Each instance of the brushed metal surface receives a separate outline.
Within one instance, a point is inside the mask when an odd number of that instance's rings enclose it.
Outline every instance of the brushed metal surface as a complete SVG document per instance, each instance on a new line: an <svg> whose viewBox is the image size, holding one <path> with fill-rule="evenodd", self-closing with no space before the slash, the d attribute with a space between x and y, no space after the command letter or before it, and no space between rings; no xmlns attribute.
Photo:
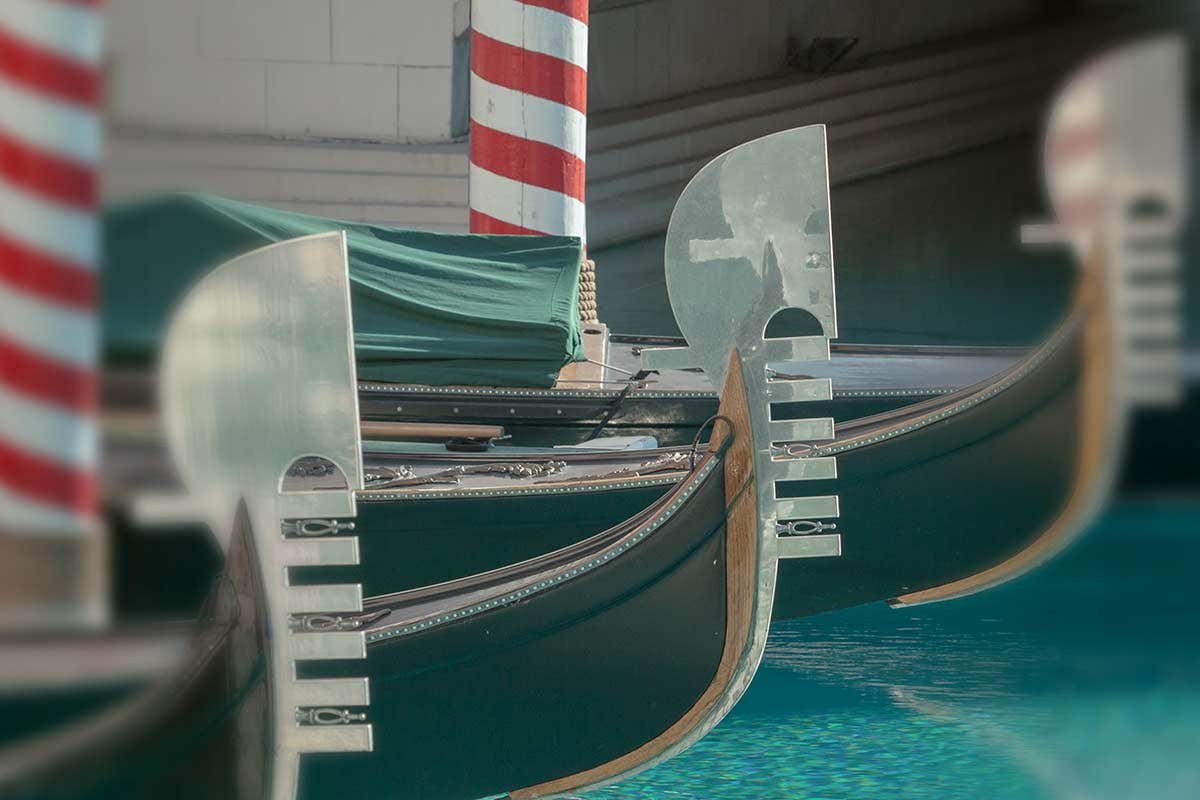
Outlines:
<svg viewBox="0 0 1200 800"><path fill-rule="evenodd" d="M803 519L817 519L837 517L840 515L839 498L835 496L813 496L809 497L777 499L775 509L780 520Z"/></svg>
<svg viewBox="0 0 1200 800"><path fill-rule="evenodd" d="M292 613L347 612L361 612L363 599L361 585L357 584L345 584L341 585L316 585L292 586L287 588L287 598L288 610Z"/></svg>
<svg viewBox="0 0 1200 800"><path fill-rule="evenodd" d="M357 537L326 537L307 540L289 540L282 543L281 550L281 562L288 566L338 566L357 565L359 561L359 550Z"/></svg>
<svg viewBox="0 0 1200 800"><path fill-rule="evenodd" d="M298 687L295 661L366 657L362 633L295 633L288 629L291 611L352 610L362 602L359 587L289 587L290 566L357 563L357 541L350 536L314 541L284 538L285 520L354 516L356 491L363 489L363 473L345 234L338 232L297 239L263 248L226 262L201 279L183 301L167 329L160 365L160 393L165 437L188 496L185 507L198 508L220 541L227 543L239 503L247 509L262 573L269 638L268 664L274 721L271 794L275 800L292 800L296 795L301 752L369 750L372 730L365 724L338 725L334 730L298 723L299 704L312 700L313 686ZM318 457L330 462L341 476L324 489L285 491L282 479L301 457Z"/></svg>
<svg viewBox="0 0 1200 800"><path fill-rule="evenodd" d="M836 458L806 459L803 454L780 457L772 446L773 433L786 426L800 434L824 433L825 420L782 420L778 402L821 398L829 384L814 382L796 362L828 362L837 327L825 126L815 125L772 134L734 148L706 165L686 187L672 215L666 239L665 266L671 305L688 347L642 350L643 365L653 368L701 368L714 386L724 386L731 352L738 353L748 402L756 484L757 546L757 587L748 639L724 693L689 734L633 772L670 758L704 736L733 708L753 679L765 648L774 601L779 558L837 557L841 553L840 534L778 536L777 523L783 513L796 509L793 500L776 500L776 480L823 480L837 478ZM765 339L767 326L778 313L795 308L811 314L822 334ZM794 382L780 377L780 373L799 374Z"/></svg>
<svg viewBox="0 0 1200 800"><path fill-rule="evenodd" d="M332 706L364 706L370 703L369 681L365 678L329 678L322 679L298 680L295 685L295 698L298 706L305 707Z"/></svg>

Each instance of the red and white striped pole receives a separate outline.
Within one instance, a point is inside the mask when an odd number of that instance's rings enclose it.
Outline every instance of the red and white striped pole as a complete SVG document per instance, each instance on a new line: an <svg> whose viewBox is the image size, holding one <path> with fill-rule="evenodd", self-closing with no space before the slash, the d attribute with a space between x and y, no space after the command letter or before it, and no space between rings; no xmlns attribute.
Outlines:
<svg viewBox="0 0 1200 800"><path fill-rule="evenodd" d="M97 530L97 273L99 261L98 170L102 142L101 89L102 14L99 0L0 0L0 532L55 536L86 536Z"/></svg>
<svg viewBox="0 0 1200 800"><path fill-rule="evenodd" d="M470 176L470 231L479 233L585 235L584 190L585 186L588 0L472 0Z"/></svg>

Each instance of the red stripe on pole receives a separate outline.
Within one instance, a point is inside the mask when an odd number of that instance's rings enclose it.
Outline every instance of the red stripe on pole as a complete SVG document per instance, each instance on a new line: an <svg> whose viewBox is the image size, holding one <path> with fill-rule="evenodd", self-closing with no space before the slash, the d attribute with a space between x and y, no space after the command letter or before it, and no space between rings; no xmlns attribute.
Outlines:
<svg viewBox="0 0 1200 800"><path fill-rule="evenodd" d="M14 185L51 201L85 210L92 210L98 205L98 182L94 168L46 152L22 142L0 131L0 175Z"/></svg>
<svg viewBox="0 0 1200 800"><path fill-rule="evenodd" d="M587 78L586 71L567 61L507 44L473 30L471 59L473 72L488 82L572 107L582 113L586 113L586 94Z"/></svg>
<svg viewBox="0 0 1200 800"><path fill-rule="evenodd" d="M1103 129L1097 125L1087 125L1064 129L1054 134L1050 142L1050 155L1052 160L1059 163L1067 162L1081 157L1094 155L1099 149L1104 140L1105 136Z"/></svg>
<svg viewBox="0 0 1200 800"><path fill-rule="evenodd" d="M0 439L0 482L16 493L35 501L82 513L91 513L98 505L99 494L97 480L93 474L77 470L16 448Z"/></svg>
<svg viewBox="0 0 1200 800"><path fill-rule="evenodd" d="M472 233L512 235L544 235L544 232L534 230L500 220L471 208L469 225Z"/></svg>
<svg viewBox="0 0 1200 800"><path fill-rule="evenodd" d="M574 18L586 24L588 23L588 0L518 0L518 2L528 5L544 8L558 12Z"/></svg>
<svg viewBox="0 0 1200 800"><path fill-rule="evenodd" d="M1098 191L1086 191L1067 198L1064 202L1060 214L1063 224L1069 228L1078 229L1086 229L1098 224L1103 217L1106 209L1103 196Z"/></svg>
<svg viewBox="0 0 1200 800"><path fill-rule="evenodd" d="M99 69L72 60L21 39L0 28L0 74L32 90L66 101L87 106L98 106L101 98L101 78Z"/></svg>
<svg viewBox="0 0 1200 800"><path fill-rule="evenodd" d="M53 360L0 337L0 382L21 394L42 402L81 413L91 413L97 402L98 383L94 373Z"/></svg>
<svg viewBox="0 0 1200 800"><path fill-rule="evenodd" d="M565 194L583 202L585 188L585 163L579 158L557 147L504 133L476 123L470 136L470 156L471 162L491 172L524 183Z"/></svg>
<svg viewBox="0 0 1200 800"><path fill-rule="evenodd" d="M92 271L31 249L7 236L0 230L0 282L50 301L82 310L91 310L96 306L97 294L96 276Z"/></svg>

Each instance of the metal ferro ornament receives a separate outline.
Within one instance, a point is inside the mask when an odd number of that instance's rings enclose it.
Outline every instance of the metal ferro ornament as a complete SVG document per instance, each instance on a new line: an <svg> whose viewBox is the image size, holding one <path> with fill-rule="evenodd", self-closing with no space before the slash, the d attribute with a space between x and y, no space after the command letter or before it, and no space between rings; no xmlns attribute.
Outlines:
<svg viewBox="0 0 1200 800"><path fill-rule="evenodd" d="M807 457L806 443L833 439L835 426L831 418L778 419L770 408L777 403L832 399L830 379L785 379L780 376L798 371L780 365L829 359L829 339L837 337L837 325L825 127L816 125L776 133L736 147L711 162L688 184L673 213L666 241L665 268L671 304L688 348L643 351L643 357L651 367L701 367L717 387L723 385L730 351L736 349L741 356L748 395L769 401L750 408L758 475L760 522L768 551L783 557L838 556L841 551L841 537L820 526L785 526L790 533L776 542L776 523L837 518L838 497L828 494L779 499L778 483L836 479L836 459ZM805 311L820 334L765 339L768 323L781 312L791 309Z"/></svg>
<svg viewBox="0 0 1200 800"><path fill-rule="evenodd" d="M841 534L829 532L839 514L839 498L825 487L838 476L835 457L812 457L804 444L834 438L834 420L827 418L779 419L772 414L775 404L832 399L830 379L788 378L805 370L784 365L829 359L829 340L837 335L837 325L825 127L814 125L780 132L743 144L712 160L685 188L670 219L665 251L666 281L676 320L689 345L685 348L643 350L644 365L653 368L701 367L716 387L724 386L732 351L739 355L747 400L756 480L756 583L749 634L725 692L691 733L646 765L666 760L702 738L732 709L750 684L764 652L771 619L779 558L840 557ZM807 313L811 335L766 338L768 325L780 312L792 309ZM819 487L799 497L780 497L782 484Z"/></svg>
<svg viewBox="0 0 1200 800"><path fill-rule="evenodd" d="M297 665L301 661L366 658L364 632L292 624L313 614L346 619L363 612L361 585L293 585L289 576L294 567L359 564L358 540L341 534L353 526L337 519L356 515L355 492L362 489L361 449L345 234L340 232L301 238L263 248L226 262L201 280L174 314L163 348L160 375L163 421L171 454L189 495L179 505L204 515L219 539L228 543L239 504L244 504L261 573L269 644L268 663L273 735L271 798L289 800L296 796L300 758L305 753L371 751L372 729L362 712L337 712L337 726L323 710L369 705L367 678L297 679ZM329 463L343 478L338 487L288 492L282 480L296 464L319 458Z"/></svg>

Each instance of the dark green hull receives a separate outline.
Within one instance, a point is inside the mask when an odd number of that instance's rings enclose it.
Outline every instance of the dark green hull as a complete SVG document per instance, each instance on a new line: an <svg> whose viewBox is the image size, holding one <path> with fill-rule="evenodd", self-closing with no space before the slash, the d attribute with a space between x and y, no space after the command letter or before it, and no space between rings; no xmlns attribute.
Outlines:
<svg viewBox="0 0 1200 800"><path fill-rule="evenodd" d="M683 716L712 682L723 650L726 603L724 532L724 484L719 470L711 474L662 529L603 566L521 602L423 632L370 645L366 669L372 692L371 720L376 730L374 752L368 757L313 755L303 760L300 798L371 797L458 800L496 795L587 770L623 756L659 735ZM304 677L336 675L336 668L313 668ZM370 564L372 536L363 538L364 563Z"/></svg>
<svg viewBox="0 0 1200 800"><path fill-rule="evenodd" d="M186 660L177 670L148 686L131 688L85 714L58 720L53 728L35 732L24 741L0 753L0 796L10 800L195 800L261 800L269 795L266 768L271 748L270 694L265 671L267 633L259 571L251 538L243 516L239 534L234 535L226 567L193 632Z"/></svg>
<svg viewBox="0 0 1200 800"><path fill-rule="evenodd" d="M975 575L1024 551L1052 524L1074 490L1080 451L1080 358L1078 338L1073 338L1014 387L920 431L838 454L838 489L842 512L837 522L843 534L843 556L833 559L800 559L780 561L775 618L800 617L874 601L887 600Z"/></svg>
<svg viewBox="0 0 1200 800"><path fill-rule="evenodd" d="M563 576L546 589L533 577L513 578L531 593L419 632L373 639L364 662L334 661L298 663L299 679L367 674L371 689L370 721L376 732L372 753L308 754L301 759L300 798L381 797L460 800L496 795L602 767L650 743L683 718L713 684L726 647L727 582L724 481L720 456L709 456L710 468L698 470L643 513L575 546L570 555L540 559L540 568ZM25 799L74 800L177 798L255 800L270 796L270 693L265 666L264 601L249 536L235 534L226 569L180 670L158 684L116 700L86 720L62 720L56 734L82 723L84 735L48 750L12 780L0 773L0 796ZM331 576L332 567L292 568L316 581ZM571 569L572 559L592 557L587 568ZM396 616L406 609L402 599L393 603ZM373 539L363 541L365 556Z"/></svg>
<svg viewBox="0 0 1200 800"><path fill-rule="evenodd" d="M557 392L538 398L479 395L457 395L450 398L436 390L407 392L401 397L385 391L366 389L360 390L360 410L365 420L421 422L454 422L502 426L516 444L534 447L581 443L593 437L602 421L604 436L654 436L662 446L690 444L702 424L717 412L718 400L714 392L672 392L634 391L621 400L616 392L579 392L573 397ZM786 413L833 417L838 422L885 412L938 394L930 390L896 395L838 396L833 401L783 404Z"/></svg>

